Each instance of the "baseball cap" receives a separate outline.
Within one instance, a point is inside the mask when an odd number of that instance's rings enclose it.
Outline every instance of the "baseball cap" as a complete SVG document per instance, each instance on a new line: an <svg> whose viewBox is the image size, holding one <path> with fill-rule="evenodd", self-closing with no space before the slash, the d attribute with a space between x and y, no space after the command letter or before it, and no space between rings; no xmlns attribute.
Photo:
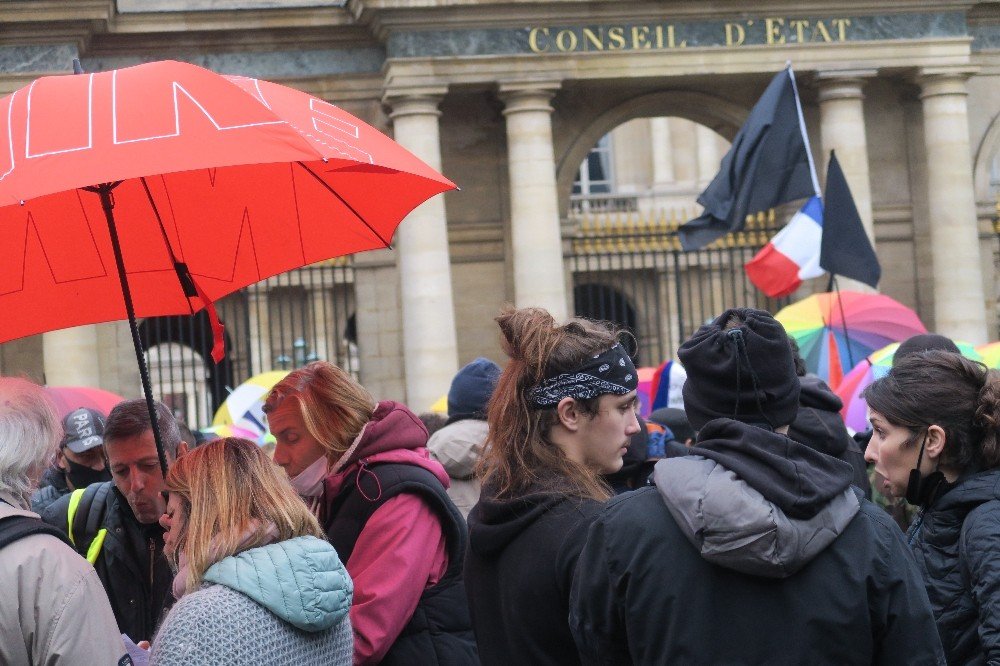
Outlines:
<svg viewBox="0 0 1000 666"><path fill-rule="evenodd" d="M62 445L69 448L73 453L80 453L102 445L105 426L105 416L98 411L88 408L78 408L67 415L63 420L65 435L62 441Z"/></svg>

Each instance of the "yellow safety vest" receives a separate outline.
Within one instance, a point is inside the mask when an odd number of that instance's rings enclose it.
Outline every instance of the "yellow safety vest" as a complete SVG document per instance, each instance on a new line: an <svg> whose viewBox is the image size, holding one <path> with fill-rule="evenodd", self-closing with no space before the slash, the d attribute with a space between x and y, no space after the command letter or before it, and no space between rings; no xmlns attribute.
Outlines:
<svg viewBox="0 0 1000 666"><path fill-rule="evenodd" d="M86 488L83 488L72 491L68 508L67 517L67 533L71 542L76 547L76 543L73 531L74 520L81 500ZM91 542L87 550L86 559L94 566L100 553L107 532L107 528L101 528Z"/></svg>

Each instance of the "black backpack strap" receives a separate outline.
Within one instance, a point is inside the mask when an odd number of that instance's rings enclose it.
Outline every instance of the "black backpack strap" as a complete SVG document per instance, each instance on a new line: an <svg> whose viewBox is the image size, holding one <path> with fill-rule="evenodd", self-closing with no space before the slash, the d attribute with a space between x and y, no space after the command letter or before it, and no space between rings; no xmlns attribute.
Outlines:
<svg viewBox="0 0 1000 666"><path fill-rule="evenodd" d="M45 523L37 518L20 515L13 515L0 520L0 549L27 536L38 534L48 534L71 546L63 532L59 529Z"/></svg>
<svg viewBox="0 0 1000 666"><path fill-rule="evenodd" d="M73 517L72 532L77 549L85 558L92 542L103 523L106 503L113 482L103 482L90 485L84 490Z"/></svg>

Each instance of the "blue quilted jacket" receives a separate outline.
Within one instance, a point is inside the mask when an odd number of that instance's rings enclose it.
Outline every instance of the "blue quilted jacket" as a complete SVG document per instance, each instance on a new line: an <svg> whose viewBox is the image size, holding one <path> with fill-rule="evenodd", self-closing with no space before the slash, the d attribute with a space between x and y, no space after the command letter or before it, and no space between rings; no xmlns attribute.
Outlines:
<svg viewBox="0 0 1000 666"><path fill-rule="evenodd" d="M150 663L163 665L211 663L228 664L351 664L353 652L353 637L349 617L353 593L352 581L332 546L321 539L305 536L245 551L217 562L205 572L203 589L184 596L175 604L154 640Z"/></svg>

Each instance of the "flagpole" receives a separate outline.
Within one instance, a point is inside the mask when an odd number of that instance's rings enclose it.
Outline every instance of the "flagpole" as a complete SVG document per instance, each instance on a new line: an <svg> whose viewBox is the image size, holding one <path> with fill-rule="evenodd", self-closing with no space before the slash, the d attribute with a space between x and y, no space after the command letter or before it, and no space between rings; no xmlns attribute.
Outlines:
<svg viewBox="0 0 1000 666"><path fill-rule="evenodd" d="M808 162L810 169L810 173L814 190L816 196L822 198L819 182L804 118L801 102L791 61L787 61L786 68L790 78L794 96L798 118L800 130L803 139Z"/></svg>

